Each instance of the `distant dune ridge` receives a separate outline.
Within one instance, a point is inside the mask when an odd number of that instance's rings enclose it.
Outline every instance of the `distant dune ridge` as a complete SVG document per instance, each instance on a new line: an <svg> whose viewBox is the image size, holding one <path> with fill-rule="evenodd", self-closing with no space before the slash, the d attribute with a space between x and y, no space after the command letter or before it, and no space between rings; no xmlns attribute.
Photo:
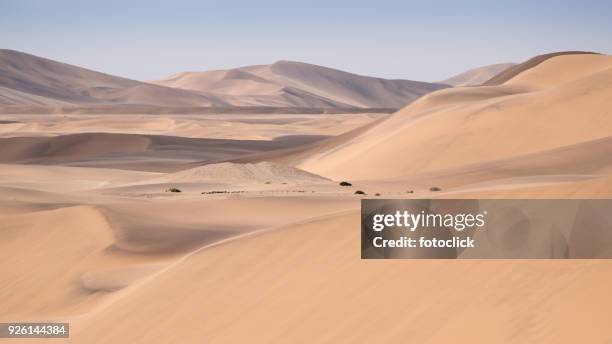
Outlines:
<svg viewBox="0 0 612 344"><path fill-rule="evenodd" d="M97 72L32 55L10 50L0 50L0 105L92 105L115 104L140 104L176 106L198 106L224 105L222 101L209 96L150 84Z"/></svg>
<svg viewBox="0 0 612 344"><path fill-rule="evenodd" d="M446 84L453 86L475 86L480 85L500 73L506 70L511 67L517 65L514 63L502 63L498 64L494 64L471 69L467 71L454 76L441 82L441 83Z"/></svg>
<svg viewBox="0 0 612 344"><path fill-rule="evenodd" d="M194 113L201 112L198 108L226 108L247 107L246 112L272 112L273 108L328 109L360 109L371 108L398 109L424 94L449 86L441 84L403 80L391 80L362 76L310 64L287 61L280 61L270 65L253 66L221 71L199 72L186 72L152 83L141 82L98 72L11 50L0 50L0 109L4 108L2 112L29 113L49 112L54 113L99 113L98 108L107 113L131 113L144 107L147 112L164 113L163 108L181 112L181 108L193 109Z"/></svg>
<svg viewBox="0 0 612 344"><path fill-rule="evenodd" d="M398 108L431 91L448 87L444 84L402 80L392 80L363 76L305 63L290 61L279 61L273 64L250 66L233 69L202 72L188 72L180 73L154 83L161 85L213 94L230 104L238 106L267 106L354 107L362 108L393 107Z"/></svg>

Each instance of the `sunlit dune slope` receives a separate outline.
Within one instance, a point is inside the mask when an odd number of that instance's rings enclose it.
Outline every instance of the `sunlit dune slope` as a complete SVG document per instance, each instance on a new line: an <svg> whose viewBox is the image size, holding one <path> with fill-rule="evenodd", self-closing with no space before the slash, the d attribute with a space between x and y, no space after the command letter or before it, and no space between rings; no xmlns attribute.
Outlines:
<svg viewBox="0 0 612 344"><path fill-rule="evenodd" d="M522 63L512 66L501 72L491 77L490 79L483 82L483 86L490 86L499 85L511 79L521 73L536 66L545 61L553 57L565 55L592 54L596 54L592 52L580 51L562 51L560 52L555 52L536 56Z"/></svg>
<svg viewBox="0 0 612 344"><path fill-rule="evenodd" d="M357 212L345 212L299 223L288 227L206 248L192 255L105 308L73 322L72 343L109 343L194 342L205 340L212 343L308 343L319 342L340 343L373 342L388 343L469 341L477 334L480 340L488 342L548 342L569 343L580 341L599 342L611 333L605 320L612 301L607 296L612 277L606 277L610 264L605 261L545 262L523 261L364 261L359 258L359 216ZM126 313L135 321L120 321ZM544 314L533 309L548 309Z"/></svg>
<svg viewBox="0 0 612 344"><path fill-rule="evenodd" d="M284 165L266 162L262 162L254 164L240 164L225 162L223 163L211 164L184 170L148 180L147 183L187 182L218 181L237 184L282 182L317 183L328 181L327 179L321 177L296 168Z"/></svg>
<svg viewBox="0 0 612 344"><path fill-rule="evenodd" d="M608 137L612 131L611 103L612 95L612 57L606 55L584 54L570 54L553 57L517 75L501 85L450 89L438 91L425 96L367 131L334 147L316 152L302 162L298 167L330 178L372 179L401 178L425 172L437 171L476 163L521 156Z"/></svg>
<svg viewBox="0 0 612 344"><path fill-rule="evenodd" d="M189 198L165 201L155 200L116 200L104 205L71 205L51 204L63 195L58 193L34 192L24 195L25 189L14 191L3 189L0 202L4 203L5 199L18 198L25 202L18 213L2 213L2 224L0 232L0 250L5 254L0 266L6 278L0 280L0 321L72 319L76 316L90 312L119 296L123 289L163 268L192 251L210 243L251 231L305 220L310 218L355 208L357 204L355 200L314 197L293 197L289 198L259 197L252 199L216 199L208 200ZM103 202L104 198L81 195L80 203ZM45 203L53 208L46 210L37 210ZM78 200L63 196L67 204ZM116 173L109 169L107 174ZM26 204L25 195L29 200Z"/></svg>
<svg viewBox="0 0 612 344"><path fill-rule="evenodd" d="M0 268L5 276L0 282L0 295L3 320L18 320L30 315L42 318L59 311L66 312L76 312L91 305L99 296L90 294L94 291L88 290L79 283L82 274L96 264L91 253L104 249L113 242L113 234L108 223L102 214L92 207L80 206L48 211L44 211L12 216L3 216L0 234L0 250L3 254Z"/></svg>

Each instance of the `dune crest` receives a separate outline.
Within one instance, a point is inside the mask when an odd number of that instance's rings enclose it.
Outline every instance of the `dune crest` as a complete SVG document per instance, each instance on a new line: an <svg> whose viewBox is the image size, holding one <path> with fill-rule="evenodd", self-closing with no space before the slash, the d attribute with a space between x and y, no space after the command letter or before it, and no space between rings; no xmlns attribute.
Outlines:
<svg viewBox="0 0 612 344"><path fill-rule="evenodd" d="M234 106L303 106L318 107L399 108L409 103L422 95L449 86L442 84L421 82L406 80L392 80L363 76L311 64L291 61L279 61L273 64L242 67L234 69L203 72L184 72L153 82L160 85L213 94Z"/></svg>
<svg viewBox="0 0 612 344"><path fill-rule="evenodd" d="M330 178L374 179L405 178L413 175L494 160L521 156L608 137L612 129L612 120L609 115L612 92L612 57L605 55L584 54L578 55L571 54L553 57L523 72L501 85L441 90L425 96L360 135L326 150L316 151L296 166Z"/></svg>
<svg viewBox="0 0 612 344"><path fill-rule="evenodd" d="M402 80L390 80L353 74L329 68L299 62L281 61L268 65L252 66L218 71L178 73L165 79L148 83L110 75L16 51L0 49L0 112L9 113L183 113L207 112L211 107L235 111L265 113L277 109L314 109L320 111L328 109L375 109L388 112L406 105L422 95L449 86L444 84Z"/></svg>
<svg viewBox="0 0 612 344"><path fill-rule="evenodd" d="M477 86L489 80L500 73L515 65L515 63L502 63L498 64L494 64L480 67L469 70L454 76L443 81L441 83L450 85L455 86Z"/></svg>

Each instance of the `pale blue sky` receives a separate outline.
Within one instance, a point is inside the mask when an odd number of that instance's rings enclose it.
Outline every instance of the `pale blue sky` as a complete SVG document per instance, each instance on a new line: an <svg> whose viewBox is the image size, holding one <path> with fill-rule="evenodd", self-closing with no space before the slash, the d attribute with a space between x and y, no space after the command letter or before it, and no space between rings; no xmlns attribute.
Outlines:
<svg viewBox="0 0 612 344"><path fill-rule="evenodd" d="M394 1L388 0L366 1L240 1L236 0L214 1L138 1L0 0L0 48L14 49L113 74L143 80L155 79L186 70L203 70L269 63L282 59L307 62L367 75L430 81L439 80L473 67L500 62L519 62L537 54L562 50L585 50L612 53L612 1L606 1L458 1Z"/></svg>

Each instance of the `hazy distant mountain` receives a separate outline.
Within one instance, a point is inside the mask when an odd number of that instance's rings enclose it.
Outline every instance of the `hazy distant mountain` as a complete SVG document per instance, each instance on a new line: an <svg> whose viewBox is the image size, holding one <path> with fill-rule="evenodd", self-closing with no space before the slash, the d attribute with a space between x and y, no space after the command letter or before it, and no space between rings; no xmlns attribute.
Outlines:
<svg viewBox="0 0 612 344"><path fill-rule="evenodd" d="M282 61L269 65L252 66L228 70L204 72L186 72L152 83L138 81L110 75L12 50L0 50L0 106L23 107L44 111L51 107L62 113L62 108L77 107L87 109L102 107L110 112L130 111L136 106L145 106L149 109L156 108L234 107L323 108L400 108L422 95L449 86L441 84L402 80L391 80L362 76L323 67L297 62Z"/></svg>
<svg viewBox="0 0 612 344"><path fill-rule="evenodd" d="M5 105L93 105L116 104L140 104L166 106L199 106L224 105L221 101L202 94L169 88L105 74L39 57L11 50L0 50L0 104Z"/></svg>
<svg viewBox="0 0 612 344"><path fill-rule="evenodd" d="M517 64L514 63L501 63L497 64L489 65L472 69L452 77L448 79L440 82L453 86L474 86L482 84L496 75Z"/></svg>
<svg viewBox="0 0 612 344"><path fill-rule="evenodd" d="M159 85L207 93L215 96L230 104L238 106L279 106L324 107L395 108L404 106L422 95L449 86L441 84L404 80L392 80L363 76L311 64L289 61L280 61L273 64L243 67L234 69L200 72L184 72L153 82Z"/></svg>

